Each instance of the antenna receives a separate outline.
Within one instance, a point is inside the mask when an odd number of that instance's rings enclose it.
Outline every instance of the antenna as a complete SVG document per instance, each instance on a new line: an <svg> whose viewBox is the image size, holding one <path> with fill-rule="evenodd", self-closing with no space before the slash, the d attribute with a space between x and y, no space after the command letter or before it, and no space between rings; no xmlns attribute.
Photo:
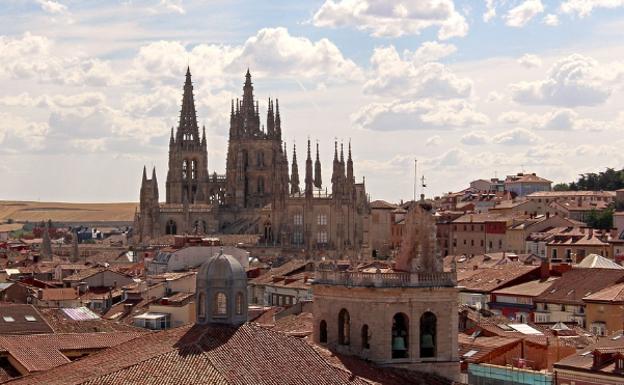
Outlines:
<svg viewBox="0 0 624 385"><path fill-rule="evenodd" d="M415 158L414 163L414 177L413 196L413 200L415 203L416 199L417 179L417 161Z"/></svg>

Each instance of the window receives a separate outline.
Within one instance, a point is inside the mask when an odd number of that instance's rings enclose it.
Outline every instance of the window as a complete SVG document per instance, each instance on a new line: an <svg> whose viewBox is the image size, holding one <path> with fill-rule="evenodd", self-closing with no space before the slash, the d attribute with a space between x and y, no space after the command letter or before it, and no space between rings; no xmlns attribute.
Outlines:
<svg viewBox="0 0 624 385"><path fill-rule="evenodd" d="M213 314L217 316L226 316L227 314L227 298L225 293L220 292L215 295L215 301Z"/></svg>
<svg viewBox="0 0 624 385"><path fill-rule="evenodd" d="M36 318L33 316L31 315L27 315L24 317L26 321L31 322L36 322Z"/></svg>
<svg viewBox="0 0 624 385"><path fill-rule="evenodd" d="M188 167L189 169L188 161L186 160L184 160L182 164L182 177L183 179L187 179L188 177Z"/></svg>
<svg viewBox="0 0 624 385"><path fill-rule="evenodd" d="M391 345L392 351L392 358L408 358L409 334L409 323L408 319L406 315L402 313L398 313L393 316Z"/></svg>
<svg viewBox="0 0 624 385"><path fill-rule="evenodd" d="M321 321L319 324L319 342L322 343L326 343L327 341L327 324L325 320L321 320Z"/></svg>
<svg viewBox="0 0 624 385"><path fill-rule="evenodd" d="M239 292L236 296L235 309L237 315L242 315L243 313L243 305L244 299L243 294Z"/></svg>
<svg viewBox="0 0 624 385"><path fill-rule="evenodd" d="M167 222L166 227L166 234L169 235L176 235L177 233L177 227L176 222L171 219Z"/></svg>
<svg viewBox="0 0 624 385"><path fill-rule="evenodd" d="M9 316L3 316L3 320L6 322L15 322L15 319L13 317Z"/></svg>
<svg viewBox="0 0 624 385"><path fill-rule="evenodd" d="M362 326L361 335L362 345L362 349L368 349L370 348L369 337L369 328L367 324L366 324Z"/></svg>
<svg viewBox="0 0 624 385"><path fill-rule="evenodd" d="M293 216L293 221L294 225L303 225L303 215L299 213Z"/></svg>
<svg viewBox="0 0 624 385"><path fill-rule="evenodd" d="M258 177L257 184L257 190L258 194L264 194L264 178L262 177Z"/></svg>
<svg viewBox="0 0 624 385"><path fill-rule="evenodd" d="M303 244L303 233L300 231L295 231L293 234L293 243L299 245Z"/></svg>
<svg viewBox="0 0 624 385"><path fill-rule="evenodd" d="M320 225L327 225L327 215L325 214L319 214L317 218L317 224Z"/></svg>
<svg viewBox="0 0 624 385"><path fill-rule="evenodd" d="M317 243L320 244L326 244L328 243L328 239L327 232L325 231L321 231L317 233Z"/></svg>
<svg viewBox="0 0 624 385"><path fill-rule="evenodd" d="M196 178L197 180L197 162L196 160L192 160L191 163L191 179L195 180Z"/></svg>
<svg viewBox="0 0 624 385"><path fill-rule="evenodd" d="M430 312L426 312L421 316L420 323L420 358L430 358L436 356L436 339L437 319L435 315Z"/></svg>
<svg viewBox="0 0 624 385"><path fill-rule="evenodd" d="M198 314L200 318L205 318L206 316L206 296L204 292L200 292L199 296L198 297Z"/></svg>
<svg viewBox="0 0 624 385"><path fill-rule="evenodd" d="M339 344L344 345L350 345L350 317L348 312L346 309L342 309L339 314L338 321L338 339Z"/></svg>

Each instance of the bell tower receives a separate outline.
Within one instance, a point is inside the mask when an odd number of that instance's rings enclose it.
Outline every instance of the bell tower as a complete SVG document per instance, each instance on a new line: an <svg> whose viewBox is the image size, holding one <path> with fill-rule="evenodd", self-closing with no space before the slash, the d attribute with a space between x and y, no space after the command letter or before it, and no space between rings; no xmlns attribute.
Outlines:
<svg viewBox="0 0 624 385"><path fill-rule="evenodd" d="M393 366L423 372L433 373L457 381L460 373L458 349L458 310L457 305L458 291L455 271L443 271L435 245L435 222L430 208L420 202L412 207L407 215L406 232L402 244L406 251L393 271L383 272L378 269L374 272L363 271L352 268L347 271L338 270L332 262L320 265L313 285L314 303L314 341L340 353L355 355L374 362L382 366Z"/></svg>

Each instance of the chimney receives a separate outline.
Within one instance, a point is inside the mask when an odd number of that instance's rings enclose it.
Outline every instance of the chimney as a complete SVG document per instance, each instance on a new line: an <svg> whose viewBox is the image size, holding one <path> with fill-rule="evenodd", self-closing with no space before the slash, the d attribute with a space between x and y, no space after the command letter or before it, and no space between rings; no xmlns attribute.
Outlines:
<svg viewBox="0 0 624 385"><path fill-rule="evenodd" d="M550 265L546 258L541 260L540 268L539 272L541 281L542 280L546 280L550 275Z"/></svg>

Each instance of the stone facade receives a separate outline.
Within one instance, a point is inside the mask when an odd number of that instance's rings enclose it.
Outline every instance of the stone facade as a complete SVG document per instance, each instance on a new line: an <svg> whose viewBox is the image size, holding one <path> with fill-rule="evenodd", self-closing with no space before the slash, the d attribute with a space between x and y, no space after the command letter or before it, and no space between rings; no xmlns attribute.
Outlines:
<svg viewBox="0 0 624 385"><path fill-rule="evenodd" d="M316 160L313 164L311 144L308 139L305 166L304 190L300 190L298 165L295 148L290 175L286 147L282 140L282 126L278 100L269 99L266 126L261 124L259 105L254 99L251 75L247 71L242 100L231 101L229 138L225 174L208 173L205 127L200 135L195 109L190 71L187 70L179 125L176 131L172 128L169 149L169 166L166 185L166 203L159 202L158 185L155 168L149 180L144 168L140 196L140 209L135 218L135 233L140 243L170 234L258 234L261 244L295 250L315 251L319 253L346 252L359 253L366 244L366 227L370 210L364 182L356 183L350 142L346 161L344 147L335 142L331 190L323 189L318 143L316 147Z"/></svg>
<svg viewBox="0 0 624 385"><path fill-rule="evenodd" d="M320 267L313 284L314 300L314 341L340 353L356 355L379 364L435 373L455 380L459 378L457 288L455 271L444 272L436 245L435 220L422 205L415 205L408 214L402 252L395 264L404 268L403 270L369 272L356 270L340 271L331 263Z"/></svg>

